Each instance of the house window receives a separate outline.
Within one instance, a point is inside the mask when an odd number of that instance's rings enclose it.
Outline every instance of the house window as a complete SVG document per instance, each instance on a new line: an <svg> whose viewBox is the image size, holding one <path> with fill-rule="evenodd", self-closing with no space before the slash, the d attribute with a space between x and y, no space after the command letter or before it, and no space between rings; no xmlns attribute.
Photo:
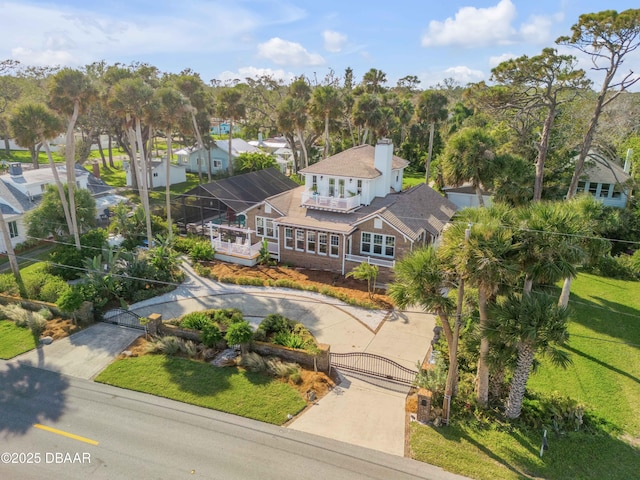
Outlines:
<svg viewBox="0 0 640 480"><path fill-rule="evenodd" d="M270 204L265 204L265 213L271 213L272 209Z"/></svg>
<svg viewBox="0 0 640 480"><path fill-rule="evenodd" d="M222 165L221 161L215 160L213 162L213 167L216 168L220 168Z"/></svg>
<svg viewBox="0 0 640 480"><path fill-rule="evenodd" d="M18 237L19 233L18 232L17 222L15 221L11 221L13 222L8 222L10 237L10 238L14 238Z"/></svg>
<svg viewBox="0 0 640 480"><path fill-rule="evenodd" d="M595 196L596 194L598 184L594 182L589 182L588 191L591 195Z"/></svg>
<svg viewBox="0 0 640 480"><path fill-rule="evenodd" d="M362 180L357 180L357 194L361 194L362 192Z"/></svg>
<svg viewBox="0 0 640 480"><path fill-rule="evenodd" d="M330 237L330 256L337 257L339 254L339 236L337 235L333 235L333 233Z"/></svg>
<svg viewBox="0 0 640 480"><path fill-rule="evenodd" d="M367 232L362 232L361 239L361 253L366 254L370 254L381 255L390 257L394 257L395 251L395 238L394 236L379 234L374 234Z"/></svg>
<svg viewBox="0 0 640 480"><path fill-rule="evenodd" d="M297 229L296 232L296 250L300 251L304 251L305 243L305 234L304 230L301 230Z"/></svg>
<svg viewBox="0 0 640 480"><path fill-rule="evenodd" d="M311 187L313 192L317 192L317 177L318 176L314 175L312 177L312 183Z"/></svg>
<svg viewBox="0 0 640 480"><path fill-rule="evenodd" d="M338 192L340 197L343 198L344 198L345 188L345 180L343 179L339 179L338 184Z"/></svg>
<svg viewBox="0 0 640 480"><path fill-rule="evenodd" d="M286 249L293 249L294 244L293 235L293 229L290 227L285 227L284 231L285 241L284 245Z"/></svg>
<svg viewBox="0 0 640 480"><path fill-rule="evenodd" d="M275 231L274 226L273 219L268 218L264 217L256 216L256 232L258 236L266 237L271 238L275 238Z"/></svg>
<svg viewBox="0 0 640 480"><path fill-rule="evenodd" d="M584 192L586 188L586 182L584 181L580 181L578 182L577 191L580 192Z"/></svg>
<svg viewBox="0 0 640 480"><path fill-rule="evenodd" d="M307 252L311 253L315 253L316 249L316 232L311 231L307 231Z"/></svg>
<svg viewBox="0 0 640 480"><path fill-rule="evenodd" d="M328 235L325 233L319 233L318 236L318 254L322 255L326 255L327 253L327 247Z"/></svg>
<svg viewBox="0 0 640 480"><path fill-rule="evenodd" d="M601 187L599 197L604 198L610 197L609 196L610 184L602 184Z"/></svg>
<svg viewBox="0 0 640 480"><path fill-rule="evenodd" d="M46 185L44 184L43 184L39 187L41 187L41 192L44 193L46 189Z"/></svg>
<svg viewBox="0 0 640 480"><path fill-rule="evenodd" d="M614 185L613 193L612 194L611 198L621 198L622 191L620 189L617 185Z"/></svg>
<svg viewBox="0 0 640 480"><path fill-rule="evenodd" d="M399 173L397 173L396 176L395 182L398 183L399 179Z"/></svg>
<svg viewBox="0 0 640 480"><path fill-rule="evenodd" d="M376 218L375 220L374 218L374 228L377 229L381 229L382 227L382 220L380 218Z"/></svg>
<svg viewBox="0 0 640 480"><path fill-rule="evenodd" d="M334 195L335 197L335 178L330 178L329 181L329 196L333 197Z"/></svg>
<svg viewBox="0 0 640 480"><path fill-rule="evenodd" d="M153 177L158 177L158 172L153 172Z"/></svg>

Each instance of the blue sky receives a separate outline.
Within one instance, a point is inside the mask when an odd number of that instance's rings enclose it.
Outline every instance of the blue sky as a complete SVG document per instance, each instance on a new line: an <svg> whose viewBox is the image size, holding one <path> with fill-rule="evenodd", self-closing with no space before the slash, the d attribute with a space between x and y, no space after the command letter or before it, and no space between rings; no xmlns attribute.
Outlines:
<svg viewBox="0 0 640 480"><path fill-rule="evenodd" d="M352 67L357 82L370 67L386 72L390 87L405 75L417 75L424 89L447 78L452 78L462 84L490 79L490 69L508 57L539 54L543 47L553 47L558 36L569 34L571 25L576 23L580 14L612 9L620 11L638 7L637 2L625 0L452 0L444 1L422 0L314 0L181 0L141 0L97 2L82 0L50 1L24 0L0 1L2 32L0 39L0 59L13 58L29 65L61 65L77 67L103 59L110 63L140 61L157 66L161 71L178 72L188 67L200 74L205 82L268 74L287 80L302 74L321 81L332 68L339 77L347 67ZM625 71L640 64L640 54L623 65ZM591 66L585 59L580 59L585 70Z"/></svg>

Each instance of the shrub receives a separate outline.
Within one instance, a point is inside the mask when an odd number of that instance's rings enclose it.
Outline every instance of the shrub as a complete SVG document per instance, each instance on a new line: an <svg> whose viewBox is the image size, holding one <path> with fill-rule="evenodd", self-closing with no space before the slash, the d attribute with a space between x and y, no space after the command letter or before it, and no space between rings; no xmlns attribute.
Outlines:
<svg viewBox="0 0 640 480"><path fill-rule="evenodd" d="M234 282L238 285L260 286L264 286L264 280L254 277L237 277Z"/></svg>
<svg viewBox="0 0 640 480"><path fill-rule="evenodd" d="M242 313L239 309L233 308L225 308L227 309L212 310L212 320L222 327L228 327L233 324L243 322L244 318Z"/></svg>
<svg viewBox="0 0 640 480"><path fill-rule="evenodd" d="M0 291L7 295L18 296L18 289L17 284L13 275L9 273L5 274L0 274Z"/></svg>
<svg viewBox="0 0 640 480"><path fill-rule="evenodd" d="M27 324L28 327L31 331L34 337L40 337L42 333L45 329L47 324L47 320L39 314L35 312L28 312L30 313Z"/></svg>
<svg viewBox="0 0 640 480"><path fill-rule="evenodd" d="M70 287L64 279L49 274L41 288L39 298L42 301L50 303L56 303L60 296L71 289Z"/></svg>
<svg viewBox="0 0 640 480"><path fill-rule="evenodd" d="M223 335L218 326L214 323L208 322L202 329L201 339L204 344L208 347L213 347L219 342L223 339Z"/></svg>
<svg viewBox="0 0 640 480"><path fill-rule="evenodd" d="M225 336L225 339L229 345L245 345L251 342L253 336L253 332L248 322L242 321L243 322L234 323L229 326Z"/></svg>
<svg viewBox="0 0 640 480"><path fill-rule="evenodd" d="M1 316L10 320L14 321L15 325L21 327L27 327L28 325L29 316L30 312L18 304L10 304L5 306L0 305L0 312Z"/></svg>
<svg viewBox="0 0 640 480"><path fill-rule="evenodd" d="M190 340L184 342L184 347L183 349L185 354L190 358L194 358L196 357L198 352L197 345L194 341Z"/></svg>
<svg viewBox="0 0 640 480"><path fill-rule="evenodd" d="M260 372L266 370L266 365L265 361L262 356L254 352L247 352L241 356L239 364L244 367L248 370L254 372Z"/></svg>
<svg viewBox="0 0 640 480"><path fill-rule="evenodd" d="M271 357L266 362L266 369L269 374L275 377L280 378L288 378L292 374L299 371L299 367L297 364L289 362L284 362L276 357Z"/></svg>
<svg viewBox="0 0 640 480"><path fill-rule="evenodd" d="M53 318L53 314L52 313L47 307L40 309L37 313L47 320L49 320Z"/></svg>
<svg viewBox="0 0 640 480"><path fill-rule="evenodd" d="M205 313L201 312L192 312L183 316L180 321L180 327L192 329L197 330L202 330L206 325L210 323L210 319Z"/></svg>
<svg viewBox="0 0 640 480"><path fill-rule="evenodd" d="M166 336L158 339L151 345L150 350L152 352L158 352L163 353L166 355L175 355L181 352L186 352L185 343L182 339L174 336Z"/></svg>
<svg viewBox="0 0 640 480"><path fill-rule="evenodd" d="M287 332L291 330L292 326L292 321L280 314L269 314L264 318L260 324L259 329L264 331L266 335L274 334L282 332Z"/></svg>
<svg viewBox="0 0 640 480"><path fill-rule="evenodd" d="M215 254L215 251L212 246L209 242L199 242L193 244L189 250L189 257L192 262L209 261L213 259Z"/></svg>
<svg viewBox="0 0 640 480"><path fill-rule="evenodd" d="M85 298L80 288L73 287L65 291L58 299L56 303L59 309L64 312L71 314L79 309L83 302Z"/></svg>
<svg viewBox="0 0 640 480"><path fill-rule="evenodd" d="M290 332L278 332L274 337L273 343L284 346L290 348L299 349L303 349L307 346L307 341L301 336L297 334Z"/></svg>
<svg viewBox="0 0 640 480"><path fill-rule="evenodd" d="M211 269L199 263L194 263L193 268L197 275L198 275L205 278L211 278Z"/></svg>

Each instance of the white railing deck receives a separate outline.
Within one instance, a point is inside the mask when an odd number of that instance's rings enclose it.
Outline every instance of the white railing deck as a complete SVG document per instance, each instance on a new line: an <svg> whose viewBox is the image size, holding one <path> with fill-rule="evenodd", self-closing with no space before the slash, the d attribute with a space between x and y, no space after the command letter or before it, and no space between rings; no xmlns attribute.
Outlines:
<svg viewBox="0 0 640 480"><path fill-rule="evenodd" d="M212 241L212 245L216 252L217 253L245 258L252 258L258 255L261 247L261 242L252 245L248 245L244 243L240 243L229 241L223 241L215 237Z"/></svg>
<svg viewBox="0 0 640 480"><path fill-rule="evenodd" d="M366 256L368 257L358 255L346 254L345 256L345 260L350 261L361 263L367 263L388 268L393 268L395 265L395 260L387 260L374 257Z"/></svg>
<svg viewBox="0 0 640 480"><path fill-rule="evenodd" d="M349 211L360 207L360 194L344 198L335 197L316 194L310 191L306 191L302 193L301 201L303 206L310 208L312 208L335 211Z"/></svg>

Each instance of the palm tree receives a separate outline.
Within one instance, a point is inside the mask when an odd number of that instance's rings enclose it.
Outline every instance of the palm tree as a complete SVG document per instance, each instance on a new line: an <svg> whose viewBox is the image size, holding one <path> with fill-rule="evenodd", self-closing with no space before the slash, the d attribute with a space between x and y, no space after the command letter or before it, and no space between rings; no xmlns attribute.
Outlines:
<svg viewBox="0 0 640 480"><path fill-rule="evenodd" d="M234 172L232 149L233 130L234 122L243 118L246 114L246 108L245 104L241 102L242 98L242 92L236 87L221 90L218 96L217 113L221 117L229 119L228 159L229 164L228 168L230 177Z"/></svg>
<svg viewBox="0 0 640 480"><path fill-rule="evenodd" d="M376 95L365 93L358 98L355 104L353 113L354 119L354 124L360 128L364 127L365 129L361 141L362 146L367 143L369 131L377 128L380 123L381 115L381 104L379 99Z"/></svg>
<svg viewBox="0 0 640 480"><path fill-rule="evenodd" d="M65 152L67 182L69 193L69 206L76 248L81 249L79 233L76 216L75 195L75 139L74 130L78 116L85 107L94 99L96 92L86 75L79 71L68 68L64 68L55 74L51 79L49 91L49 103L54 110L67 117Z"/></svg>
<svg viewBox="0 0 640 480"><path fill-rule="evenodd" d="M370 93L376 94L383 93L385 89L384 85L387 81L386 74L380 70L372 68L364 74L362 82L365 92Z"/></svg>
<svg viewBox="0 0 640 480"><path fill-rule="evenodd" d="M448 101L447 97L438 92L424 91L421 95L418 103L417 114L420 122L428 124L430 129L428 153L425 165L426 172L425 177L425 182L429 184L430 165L432 157L434 133L436 124L447 119L448 115L448 111L446 108Z"/></svg>
<svg viewBox="0 0 640 480"><path fill-rule="evenodd" d="M568 315L567 308L559 307L551 296L536 292L535 294L510 294L499 302L493 311L492 319L484 332L487 336L501 340L506 344L516 348L518 356L516 366L511 383L505 413L507 418L514 419L520 415L526 386L534 361L536 353L542 353L548 355L554 365L565 367L570 364L570 359L566 352L557 348L564 346L569 336L567 328Z"/></svg>
<svg viewBox="0 0 640 480"><path fill-rule="evenodd" d="M154 98L154 91L140 76L132 78L125 78L114 85L110 94L110 105L119 115L125 119L124 123L132 153L132 169L137 168L137 175L140 181L141 190L140 195L142 205L145 211L146 219L147 240L150 247L153 243L153 238L151 226L151 216L149 202L147 176L148 171L144 145L142 138L142 121L150 112ZM137 151L141 152L137 160Z"/></svg>
<svg viewBox="0 0 640 480"><path fill-rule="evenodd" d="M508 212L505 208L496 206L489 209L466 209L462 211L456 223L446 230L441 248L441 255L454 265L462 281L466 280L478 290L478 306L481 330L485 328L488 322L487 308L491 298L496 294L501 284L515 282L517 270L512 258L515 252L512 231L504 225ZM489 340L481 336L477 376L476 394L478 403L485 408L488 404L489 382Z"/></svg>
<svg viewBox="0 0 640 480"><path fill-rule="evenodd" d="M159 124L164 130L167 143L167 150L166 169L165 173L166 177L165 194L166 202L167 232L167 240L170 244L172 237L171 199L170 192L170 176L172 153L172 147L173 131L180 118L193 111L189 104L188 100L177 89L170 87L165 87L158 89L155 93L159 106Z"/></svg>
<svg viewBox="0 0 640 480"><path fill-rule="evenodd" d="M468 127L459 131L450 138L442 156L443 170L446 184L460 186L465 182L470 181L476 193L479 205L484 206L482 187L490 186L497 169L497 165L495 152L496 144L495 140L481 129Z"/></svg>
<svg viewBox="0 0 640 480"><path fill-rule="evenodd" d="M44 105L38 104L28 103L20 106L16 111L10 121L13 132L17 142L20 145L31 144L35 141L39 142L44 146L49 162L60 199L69 232L73 236L74 226L63 185L59 177L58 171L54 163L48 139L53 138L63 131L64 129L59 118L52 113Z"/></svg>
<svg viewBox="0 0 640 480"><path fill-rule="evenodd" d="M330 121L332 117L338 115L342 109L342 102L338 90L332 86L327 85L318 87L313 91L310 109L313 114L323 119L324 123L324 141L323 158L328 157L331 153L331 149L329 131Z"/></svg>
<svg viewBox="0 0 640 480"><path fill-rule="evenodd" d="M449 394L454 391L457 377L457 349L458 331L452 329L449 317L455 310L455 306L452 300L445 293L452 285L447 276L446 264L441 261L433 246L415 250L401 260L397 262L394 269L395 279L388 289L388 293L398 308L403 309L415 304L428 312L435 312L442 326L447 343L449 360L449 370L447 380L447 387Z"/></svg>
<svg viewBox="0 0 640 480"><path fill-rule="evenodd" d="M207 113L207 102L203 83L198 74L183 73L175 79L176 86L188 100L192 108L190 110L191 122L195 132L198 151L203 152L205 148L202 137L198 119L201 115L208 119ZM210 183L212 179L211 164L210 159L207 160L207 170L208 180ZM202 161L205 159L199 159L198 166L199 181L202 183Z"/></svg>

